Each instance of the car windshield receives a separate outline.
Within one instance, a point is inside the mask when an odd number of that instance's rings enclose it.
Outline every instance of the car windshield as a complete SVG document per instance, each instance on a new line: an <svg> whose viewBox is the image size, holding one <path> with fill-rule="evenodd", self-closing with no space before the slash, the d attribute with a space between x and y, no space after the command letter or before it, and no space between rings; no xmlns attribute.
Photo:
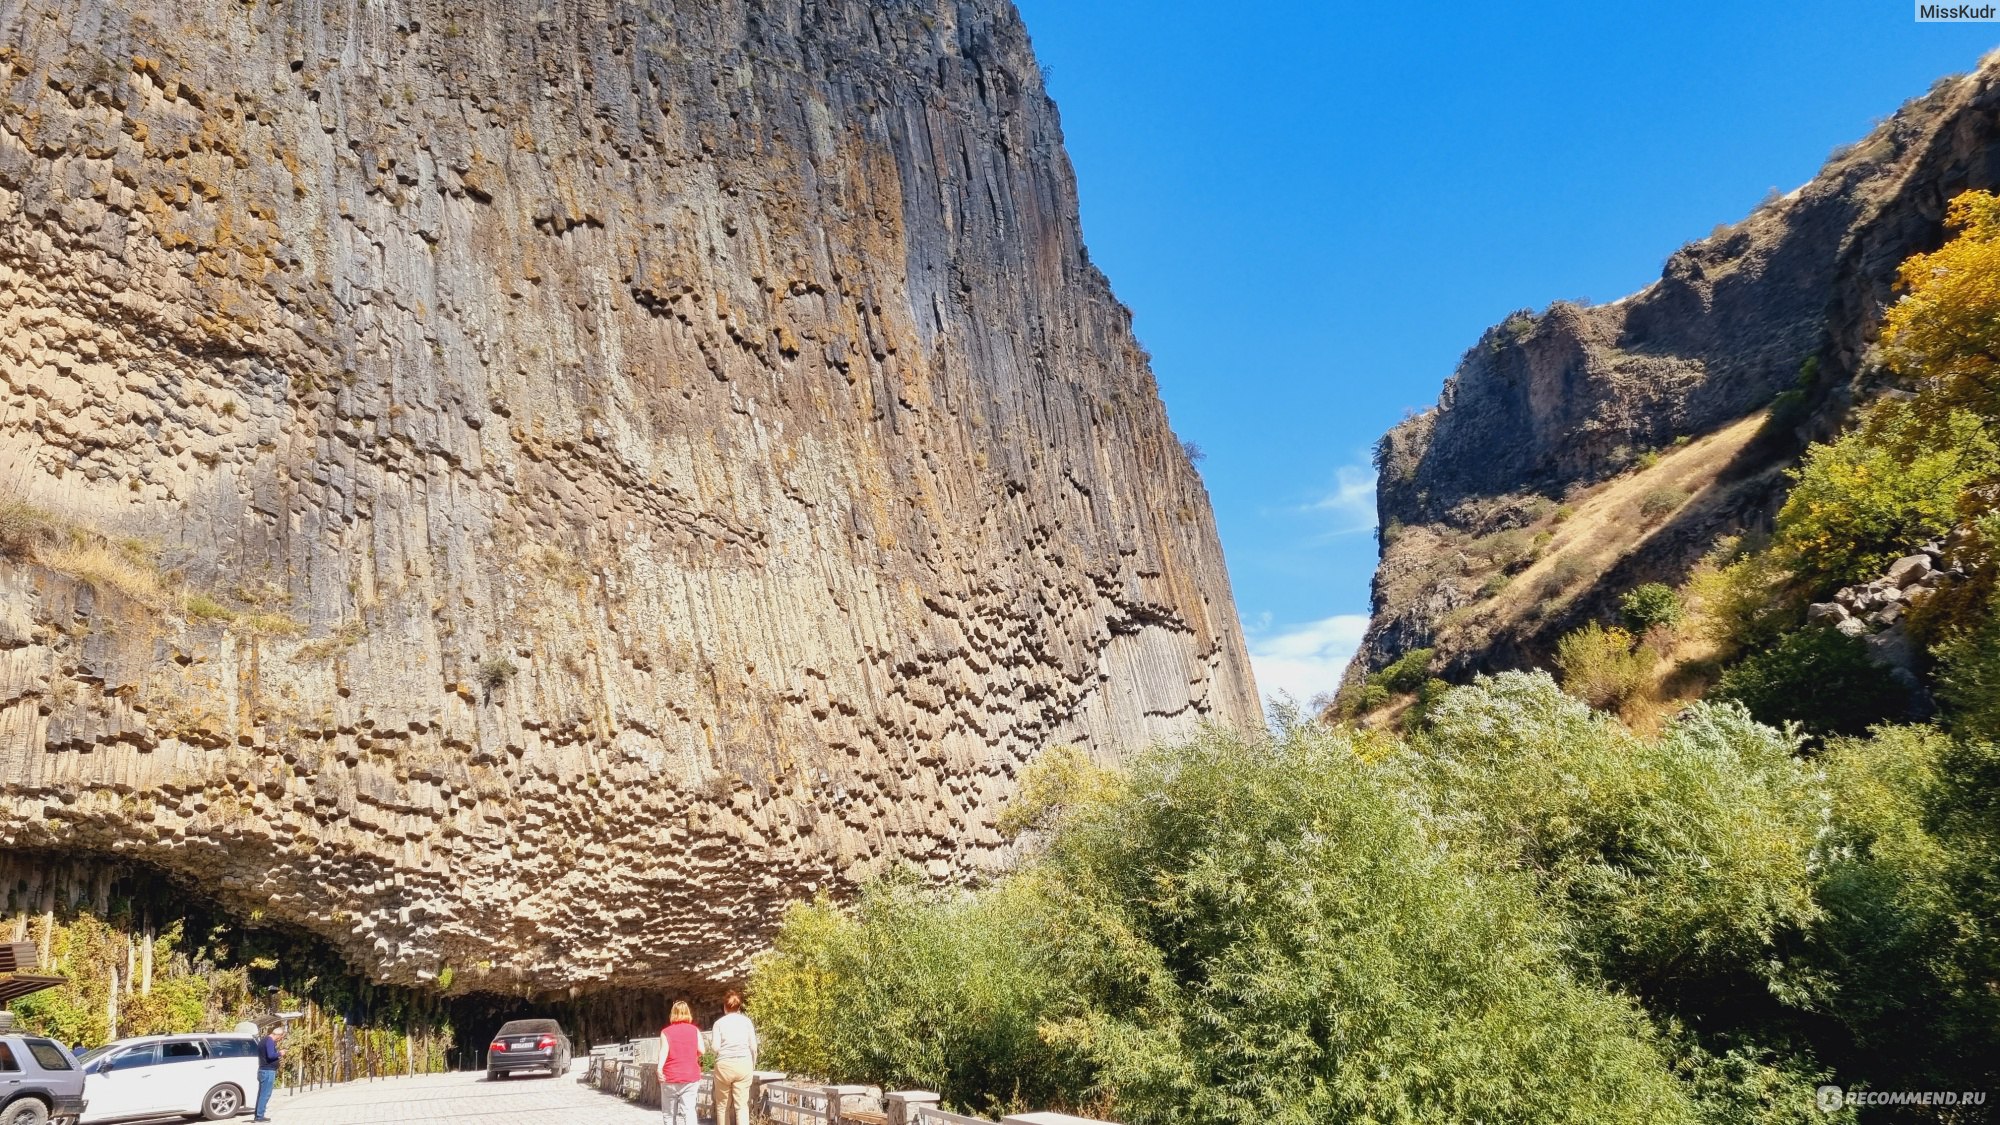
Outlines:
<svg viewBox="0 0 2000 1125"><path fill-rule="evenodd" d="M514 1020L505 1024L495 1035L552 1034L560 1034L560 1029L556 1021L549 1019Z"/></svg>

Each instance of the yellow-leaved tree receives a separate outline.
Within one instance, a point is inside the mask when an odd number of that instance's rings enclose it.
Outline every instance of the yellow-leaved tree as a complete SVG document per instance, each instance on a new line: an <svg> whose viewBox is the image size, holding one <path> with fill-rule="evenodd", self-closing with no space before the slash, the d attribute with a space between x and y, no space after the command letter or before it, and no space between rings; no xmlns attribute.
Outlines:
<svg viewBox="0 0 2000 1125"><path fill-rule="evenodd" d="M2000 503L2000 196L1973 190L1952 200L1946 222L1957 234L1935 252L1911 256L1899 269L1904 294L1885 314L1882 337L1887 365L1907 380L1916 394L1869 408L1856 428L1830 443L1812 446L1794 475L1797 483L1779 517L1779 545L1790 554L1796 573L1817 591L1876 577L1889 562L1955 527L1973 527Z"/></svg>
<svg viewBox="0 0 2000 1125"><path fill-rule="evenodd" d="M2000 415L2000 197L1985 191L1968 191L1953 199L1945 221L1958 234L1934 253L1913 255L1900 266L1899 279L1905 294L1886 314L1881 336L1890 368L1915 381L1919 392L1916 404L1924 415L1941 419L1954 410L1967 410L1991 420Z"/></svg>

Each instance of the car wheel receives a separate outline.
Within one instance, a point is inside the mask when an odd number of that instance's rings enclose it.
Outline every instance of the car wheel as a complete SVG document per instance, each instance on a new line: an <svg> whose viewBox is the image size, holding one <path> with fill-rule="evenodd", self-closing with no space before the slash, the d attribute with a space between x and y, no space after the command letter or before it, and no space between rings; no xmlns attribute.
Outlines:
<svg viewBox="0 0 2000 1125"><path fill-rule="evenodd" d="M488 1070L488 1081L498 1081L505 1077L505 1073L494 1070Z"/></svg>
<svg viewBox="0 0 2000 1125"><path fill-rule="evenodd" d="M244 1103L243 1092L233 1084L222 1084L213 1088L206 1094L202 1103L202 1119L211 1121L235 1117L241 1110Z"/></svg>
<svg viewBox="0 0 2000 1125"><path fill-rule="evenodd" d="M24 1097L8 1105L0 1114L0 1125L45 1125L49 1120L49 1108L35 1097Z"/></svg>

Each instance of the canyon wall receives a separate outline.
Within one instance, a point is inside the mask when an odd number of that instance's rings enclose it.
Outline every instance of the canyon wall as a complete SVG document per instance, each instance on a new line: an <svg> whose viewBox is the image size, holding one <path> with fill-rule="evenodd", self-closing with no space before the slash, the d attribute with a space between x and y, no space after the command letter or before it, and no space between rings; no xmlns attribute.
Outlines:
<svg viewBox="0 0 2000 1125"><path fill-rule="evenodd" d="M1448 671L1505 667L1546 658L1552 639L1638 582L1680 578L1720 534L1768 523L1803 440L1831 433L1874 374L1871 348L1901 260L1944 241L1944 208L1959 191L2000 186L2000 66L1990 60L1972 74L1947 78L1831 159L1813 181L1670 255L1659 281L1624 299L1597 307L1558 302L1539 314L1521 311L1482 335L1446 383L1437 406L1395 427L1377 447L1378 509L1384 533L1370 628L1349 674L1378 668L1411 649L1436 646ZM1633 521L1614 548L1588 557L1593 586L1567 598L1524 599L1486 613L1473 540L1548 522L1542 512L1630 469L1643 455L1722 430L1795 391L1770 432L1706 471L1676 477L1694 499L1662 526ZM1476 629L1452 626L1484 614Z"/></svg>
<svg viewBox="0 0 2000 1125"><path fill-rule="evenodd" d="M1039 749L1072 741L1108 760L1207 722L1254 723L1259 713L1205 490L1166 421L1143 350L1081 242L1072 172L1021 21L1006 0L800 0L109 4L0 0L0 846L120 857L176 873L241 910L306 926L381 981L543 995L704 986L738 977L786 902L906 861L949 881L1007 860L993 814Z"/></svg>

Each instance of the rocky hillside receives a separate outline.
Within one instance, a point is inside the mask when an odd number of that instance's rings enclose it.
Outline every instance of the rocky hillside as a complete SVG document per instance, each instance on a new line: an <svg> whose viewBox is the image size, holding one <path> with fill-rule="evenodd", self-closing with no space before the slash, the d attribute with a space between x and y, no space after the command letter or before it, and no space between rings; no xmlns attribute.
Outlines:
<svg viewBox="0 0 2000 1125"><path fill-rule="evenodd" d="M1172 434L1126 312L1082 248L1071 169L1021 21L1006 0L706 2L127 4L18 0L0 6L0 843L133 859L184 875L238 907L312 928L381 980L493 992L702 986L737 977L786 902L903 860L948 879L1006 855L992 818L1023 763L1052 742L1080 742L1106 760L1204 720L1253 721L1259 712L1204 488Z"/></svg>
<svg viewBox="0 0 2000 1125"><path fill-rule="evenodd" d="M1671 255L1658 282L1622 300L1593 308L1558 302L1539 314L1523 310L1485 333L1463 358L1434 408L1394 428L1377 447L1382 556L1374 582L1372 623L1349 675L1383 667L1409 650L1434 646L1445 671L1514 666L1545 657L1555 637L1639 582L1680 578L1720 534L1764 525L1784 491L1784 473L1806 439L1831 432L1875 374L1869 350L1901 260L1942 243L1944 206L1958 191L2000 185L2000 66L1990 61L1973 74L1946 79L1833 158L1812 182ZM1598 516L1578 527L1567 522L1578 511Z"/></svg>

